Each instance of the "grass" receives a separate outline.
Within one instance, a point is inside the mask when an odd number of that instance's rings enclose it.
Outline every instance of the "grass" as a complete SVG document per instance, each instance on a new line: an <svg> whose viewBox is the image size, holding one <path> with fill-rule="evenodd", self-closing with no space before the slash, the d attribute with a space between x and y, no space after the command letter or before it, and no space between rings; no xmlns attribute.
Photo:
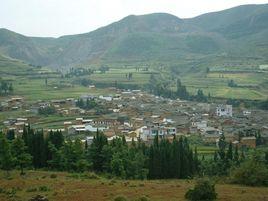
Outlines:
<svg viewBox="0 0 268 201"><path fill-rule="evenodd" d="M215 146L197 146L197 151L199 155L205 154L208 155L212 155L219 149Z"/></svg>
<svg viewBox="0 0 268 201"><path fill-rule="evenodd" d="M185 200L184 197L186 191L194 185L194 181L190 180L163 180L143 181L137 180L133 181L119 180L111 180L100 178L81 176L73 176L73 174L58 172L28 171L25 176L21 177L17 171L12 171L9 181L4 178L5 173L0 171L0 185L3 192L9 192L7 193L0 193L0 201L15 200L20 200L25 201L38 194L45 196L50 200L56 201L61 200L69 201L76 200L96 200L100 201L111 200L120 195L125 197L129 200L135 200L143 196L145 196L154 201L166 201ZM248 187L236 185L222 184L216 184L216 190L218 194L218 200L222 201L226 200L231 201L256 201L268 199L268 189L260 187ZM55 177L51 178L51 174L58 175Z"/></svg>
<svg viewBox="0 0 268 201"><path fill-rule="evenodd" d="M48 79L48 84L46 87L45 83L45 79L35 79L23 78L15 81L13 85L14 85L14 93L20 96L24 96L28 101L47 100L55 99L74 98L76 98L84 94L92 94L96 95L110 93L108 89L94 89L86 87L75 85L71 85L67 83L62 83L60 82L60 78L56 79L54 78Z"/></svg>

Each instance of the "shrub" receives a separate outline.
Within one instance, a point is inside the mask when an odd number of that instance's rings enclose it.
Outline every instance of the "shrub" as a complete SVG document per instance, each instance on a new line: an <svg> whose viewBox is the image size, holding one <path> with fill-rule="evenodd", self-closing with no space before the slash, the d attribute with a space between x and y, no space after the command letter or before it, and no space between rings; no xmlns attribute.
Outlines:
<svg viewBox="0 0 268 201"><path fill-rule="evenodd" d="M114 198L114 201L127 201L127 198L123 196L118 196Z"/></svg>
<svg viewBox="0 0 268 201"><path fill-rule="evenodd" d="M35 196L28 201L47 201L49 200L45 197L40 195L37 195Z"/></svg>
<svg viewBox="0 0 268 201"><path fill-rule="evenodd" d="M86 179L100 179L100 177L96 174L92 172L93 173L87 173L82 176Z"/></svg>
<svg viewBox="0 0 268 201"><path fill-rule="evenodd" d="M27 189L26 192L36 192L37 190L37 188L33 187L31 187Z"/></svg>
<svg viewBox="0 0 268 201"><path fill-rule="evenodd" d="M57 178L57 174L52 174L51 173L50 178Z"/></svg>
<svg viewBox="0 0 268 201"><path fill-rule="evenodd" d="M150 199L148 197L144 196L141 197L136 200L139 201L149 201Z"/></svg>
<svg viewBox="0 0 268 201"><path fill-rule="evenodd" d="M263 163L255 160L252 160L242 163L240 167L235 169L231 172L231 182L233 183L246 185L253 186L268 186L268 170L267 166Z"/></svg>
<svg viewBox="0 0 268 201"><path fill-rule="evenodd" d="M46 192L46 191L50 191L49 187L45 186L40 186L39 189L39 191Z"/></svg>
<svg viewBox="0 0 268 201"><path fill-rule="evenodd" d="M204 180L198 180L196 185L195 185L194 189L192 189L188 190L186 194L185 193L185 198L191 201L211 201L216 199L217 198L217 194L215 191L215 185L210 182L209 180Z"/></svg>

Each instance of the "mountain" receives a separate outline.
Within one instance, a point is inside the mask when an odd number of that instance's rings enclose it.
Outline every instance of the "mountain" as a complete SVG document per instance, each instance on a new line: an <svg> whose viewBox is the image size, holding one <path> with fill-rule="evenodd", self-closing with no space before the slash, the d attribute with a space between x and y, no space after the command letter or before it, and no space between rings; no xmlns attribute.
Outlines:
<svg viewBox="0 0 268 201"><path fill-rule="evenodd" d="M56 38L49 38L27 37L10 31L5 29L0 29L0 53L9 57L22 60L35 65L41 65L57 67L72 66L83 64L108 64L112 63L119 64L150 63L158 62L169 65L176 65L179 67L189 67L207 65L211 65L224 60L236 57L243 61L252 58L260 63L267 62L268 54L268 4L262 5L245 5L217 12L202 15L189 19L181 19L175 16L164 13L159 13L137 16L134 15L128 16L119 21L85 34L73 35Z"/></svg>

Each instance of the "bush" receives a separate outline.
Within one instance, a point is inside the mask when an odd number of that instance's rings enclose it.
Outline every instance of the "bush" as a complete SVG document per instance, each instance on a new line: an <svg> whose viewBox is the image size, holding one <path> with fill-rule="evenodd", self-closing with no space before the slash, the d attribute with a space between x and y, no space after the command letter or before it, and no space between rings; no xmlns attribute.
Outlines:
<svg viewBox="0 0 268 201"><path fill-rule="evenodd" d="M136 200L139 201L149 201L150 199L148 197L144 196L141 197Z"/></svg>
<svg viewBox="0 0 268 201"><path fill-rule="evenodd" d="M83 177L86 179L100 179L100 177L96 174L93 172L91 173L90 171L89 173L83 174Z"/></svg>
<svg viewBox="0 0 268 201"><path fill-rule="evenodd" d="M36 192L37 190L37 188L33 187L31 187L27 189L26 192Z"/></svg>
<svg viewBox="0 0 268 201"><path fill-rule="evenodd" d="M231 172L231 182L233 183L246 185L251 186L268 186L268 169L266 165L264 163L256 161L257 160L251 160L243 163L242 163L240 167L235 169Z"/></svg>
<svg viewBox="0 0 268 201"><path fill-rule="evenodd" d="M123 196L118 196L114 198L114 201L127 201L127 198Z"/></svg>
<svg viewBox="0 0 268 201"><path fill-rule="evenodd" d="M211 201L216 199L217 198L217 194L215 190L215 185L210 182L209 180L204 180L198 180L196 185L195 185L194 189L192 189L188 190L186 194L185 193L185 198L191 201Z"/></svg>
<svg viewBox="0 0 268 201"><path fill-rule="evenodd" d="M39 191L45 192L50 191L49 187L45 186L40 186L39 189Z"/></svg>
<svg viewBox="0 0 268 201"><path fill-rule="evenodd" d="M51 173L50 178L54 178L52 179L57 178L57 174L52 174Z"/></svg>
<svg viewBox="0 0 268 201"><path fill-rule="evenodd" d="M49 200L45 197L40 195L37 195L35 196L28 201L47 201Z"/></svg>

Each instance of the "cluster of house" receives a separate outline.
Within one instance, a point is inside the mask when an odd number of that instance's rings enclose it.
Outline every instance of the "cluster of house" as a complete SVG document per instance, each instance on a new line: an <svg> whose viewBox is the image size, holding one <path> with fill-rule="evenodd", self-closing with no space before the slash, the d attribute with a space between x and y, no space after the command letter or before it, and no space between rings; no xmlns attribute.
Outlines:
<svg viewBox="0 0 268 201"><path fill-rule="evenodd" d="M78 134L85 132L94 132L98 129L106 135L109 140L115 137L124 135L130 142L132 138L135 140L139 138L145 142L151 143L157 134L160 138L164 138L172 140L174 136L189 135L200 135L203 139L205 143L217 143L221 134L224 134L227 141L230 141L241 146L256 147L256 136L238 136L239 131L247 127L258 126L262 125L262 133L264 137L268 135L264 125L267 120L264 120L255 125L250 124L255 115L251 115L251 111L244 110L242 111L236 111L236 115L233 115L233 109L231 105L199 103L190 102L178 100L170 100L148 94L137 90L138 91L124 91L113 96L103 96L99 97L113 112L112 114L99 116L98 119L76 119L75 122L64 122L69 135ZM120 116L128 117L124 121L120 121Z"/></svg>
<svg viewBox="0 0 268 201"><path fill-rule="evenodd" d="M98 104L102 105L110 112L96 116L91 110L87 110L76 107L76 100L72 98L61 100L55 100L47 102L39 101L30 106L33 113L38 111L38 108L52 106L56 109L58 113L64 116L80 116L72 121L65 121L61 129L65 131L67 135L76 135L85 136L89 144L93 139L92 134L98 130L103 132L107 137L109 141L116 137L124 135L128 142L139 139L143 140L144 142L151 143L157 134L160 138L165 138L171 140L176 136L200 135L205 143L217 143L220 135L224 134L227 141L230 141L241 146L256 147L256 137L252 135L242 136L237 135L244 129L259 128L262 136L268 141L268 127L267 129L268 116L266 111L256 110L254 111L233 109L231 105L218 104L198 103L179 100L171 100L156 96L137 90L116 90L113 96L98 96L86 95L79 97L85 101L88 99L95 99ZM27 119L20 118L4 122L6 128L15 130L20 133L24 125L28 123ZM13 100L13 102L19 103L21 100Z"/></svg>
<svg viewBox="0 0 268 201"><path fill-rule="evenodd" d="M22 134L23 132L24 127L27 126L28 126L28 119L26 118L10 118L3 122L3 123L5 127L4 128L4 133L8 132L9 131L14 131L14 134L19 135L17 134Z"/></svg>
<svg viewBox="0 0 268 201"><path fill-rule="evenodd" d="M13 97L11 98L10 98L6 100L1 101L0 104L0 112L3 111L8 111L17 110L23 107L24 103L24 99L21 97Z"/></svg>

